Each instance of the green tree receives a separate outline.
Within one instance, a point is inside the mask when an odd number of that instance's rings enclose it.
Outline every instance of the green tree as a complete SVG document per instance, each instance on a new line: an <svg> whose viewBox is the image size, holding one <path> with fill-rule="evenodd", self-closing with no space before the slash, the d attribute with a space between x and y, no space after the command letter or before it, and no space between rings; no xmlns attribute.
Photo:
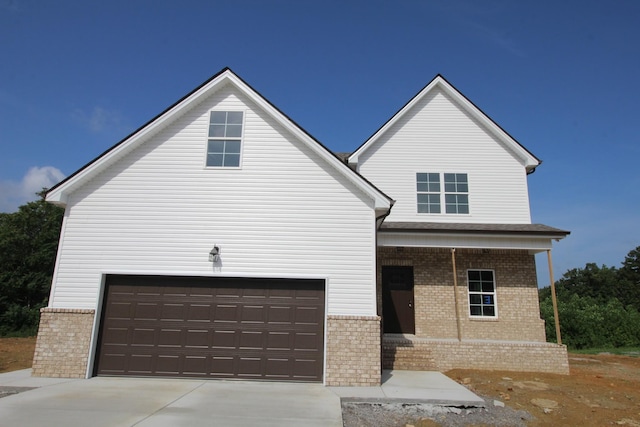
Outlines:
<svg viewBox="0 0 640 427"><path fill-rule="evenodd" d="M575 268L567 271L563 275L556 283L556 287L558 294L573 294L590 297L602 301L606 301L612 297L617 297L614 292L618 278L618 270L614 267L609 267L603 264L600 268L596 263L587 263L584 268Z"/></svg>
<svg viewBox="0 0 640 427"><path fill-rule="evenodd" d="M617 292L618 294L618 298L626 304L632 305L640 312L640 245L627 254L618 273L619 280Z"/></svg>
<svg viewBox="0 0 640 427"><path fill-rule="evenodd" d="M0 213L0 335L16 334L21 335L34 334L37 330L40 308L46 306L50 288L64 209L53 205L44 201L45 190L39 193L40 199L21 206L16 213Z"/></svg>

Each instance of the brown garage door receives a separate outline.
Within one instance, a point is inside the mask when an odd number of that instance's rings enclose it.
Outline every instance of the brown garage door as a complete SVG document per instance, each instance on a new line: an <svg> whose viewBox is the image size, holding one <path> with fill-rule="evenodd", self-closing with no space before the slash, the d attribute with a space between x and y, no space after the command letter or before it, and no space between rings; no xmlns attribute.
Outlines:
<svg viewBox="0 0 640 427"><path fill-rule="evenodd" d="M108 375L225 378L299 381L322 381L323 363L324 297L324 280L318 280L146 276L107 276L94 375Z"/></svg>

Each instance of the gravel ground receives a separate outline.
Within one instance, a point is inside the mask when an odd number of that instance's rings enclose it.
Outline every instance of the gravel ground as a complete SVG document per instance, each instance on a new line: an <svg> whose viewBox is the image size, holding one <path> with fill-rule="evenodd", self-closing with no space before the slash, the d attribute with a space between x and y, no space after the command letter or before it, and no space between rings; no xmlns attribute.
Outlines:
<svg viewBox="0 0 640 427"><path fill-rule="evenodd" d="M526 427L526 422L535 418L526 411L519 411L500 405L496 406L493 399L483 397L485 401L486 407L453 407L428 404L342 402L343 422L344 427L404 427L408 425L417 427L454 426L482 425L520 427Z"/></svg>
<svg viewBox="0 0 640 427"><path fill-rule="evenodd" d="M32 390L34 388L30 387L16 387L0 386L0 398L15 394L17 394L24 391Z"/></svg>

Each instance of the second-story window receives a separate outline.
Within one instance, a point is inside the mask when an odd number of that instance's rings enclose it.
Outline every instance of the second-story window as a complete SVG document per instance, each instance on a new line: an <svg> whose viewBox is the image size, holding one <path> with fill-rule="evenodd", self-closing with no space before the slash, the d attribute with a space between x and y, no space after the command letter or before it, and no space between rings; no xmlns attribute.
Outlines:
<svg viewBox="0 0 640 427"><path fill-rule="evenodd" d="M416 174L417 196L417 213L438 214L443 213L442 205L444 205L444 213L448 214L469 214L469 198L468 177L466 173L434 173L420 172Z"/></svg>
<svg viewBox="0 0 640 427"><path fill-rule="evenodd" d="M239 167L242 146L243 116L243 112L233 111L211 111L210 116L207 151L206 167Z"/></svg>
<svg viewBox="0 0 640 427"><path fill-rule="evenodd" d="M469 214L468 185L467 174L459 173L444 173L445 207L446 214Z"/></svg>

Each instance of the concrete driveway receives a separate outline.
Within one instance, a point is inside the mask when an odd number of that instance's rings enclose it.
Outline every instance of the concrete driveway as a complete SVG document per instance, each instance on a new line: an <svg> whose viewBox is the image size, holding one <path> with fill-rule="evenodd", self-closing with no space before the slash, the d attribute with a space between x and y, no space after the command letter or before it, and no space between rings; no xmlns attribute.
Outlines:
<svg viewBox="0 0 640 427"><path fill-rule="evenodd" d="M325 387L321 384L274 382L143 378L121 378L98 377L77 380L30 377L30 369L0 374L0 391L33 388L27 391L0 399L0 427L75 426L107 427L222 426L342 426L341 398L361 402L381 402L426 403L444 406L484 406L484 400L439 372L384 371L381 386L367 387Z"/></svg>
<svg viewBox="0 0 640 427"><path fill-rule="evenodd" d="M230 381L117 378L96 377L86 380L51 380L51 384L46 384L47 379L8 383L4 385L35 386L39 388L0 399L0 426L50 426L137 426L141 427L188 426L342 426L340 397L321 384Z"/></svg>

